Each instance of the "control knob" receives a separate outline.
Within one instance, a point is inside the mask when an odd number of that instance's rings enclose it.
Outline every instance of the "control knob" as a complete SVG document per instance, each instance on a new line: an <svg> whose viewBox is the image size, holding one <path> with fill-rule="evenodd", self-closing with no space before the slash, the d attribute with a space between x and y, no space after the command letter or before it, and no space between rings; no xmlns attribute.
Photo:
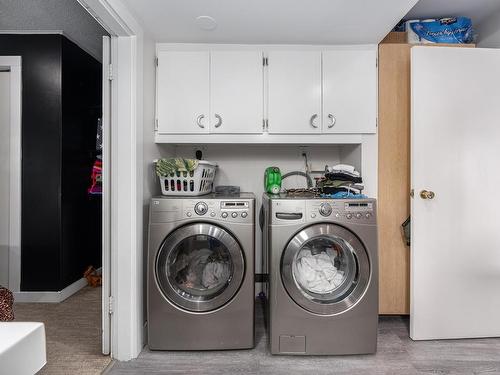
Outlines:
<svg viewBox="0 0 500 375"><path fill-rule="evenodd" d="M221 217L223 218L227 218L228 217L228 213L226 212L222 212Z"/></svg>
<svg viewBox="0 0 500 375"><path fill-rule="evenodd" d="M238 215L238 213L236 212L234 212L230 215L234 218L236 218Z"/></svg>
<svg viewBox="0 0 500 375"><path fill-rule="evenodd" d="M352 218L352 214L351 213L347 213L346 216L347 219L351 219Z"/></svg>
<svg viewBox="0 0 500 375"><path fill-rule="evenodd" d="M356 216L357 219L359 219L363 216L362 215L361 213L357 213Z"/></svg>
<svg viewBox="0 0 500 375"><path fill-rule="evenodd" d="M248 213L246 212L242 212L241 215L242 218L246 218L248 215Z"/></svg>
<svg viewBox="0 0 500 375"><path fill-rule="evenodd" d="M322 203L319 209L320 214L323 216L329 216L332 212L332 208L330 204L328 203Z"/></svg>
<svg viewBox="0 0 500 375"><path fill-rule="evenodd" d="M207 213L208 209L208 207L206 203L204 202L199 202L195 205L194 209L195 213L201 216Z"/></svg>

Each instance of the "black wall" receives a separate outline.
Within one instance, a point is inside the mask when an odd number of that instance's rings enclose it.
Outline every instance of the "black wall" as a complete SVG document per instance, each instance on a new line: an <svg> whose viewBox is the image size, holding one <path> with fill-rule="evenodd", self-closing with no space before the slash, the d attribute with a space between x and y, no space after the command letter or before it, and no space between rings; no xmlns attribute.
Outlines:
<svg viewBox="0 0 500 375"><path fill-rule="evenodd" d="M62 35L0 35L0 55L17 55L22 57L22 212L21 291L59 291L80 278L86 266L91 264L98 268L101 263L101 208L100 197L89 197L87 193L93 162L96 156L95 147L97 119L101 116L101 64Z"/></svg>

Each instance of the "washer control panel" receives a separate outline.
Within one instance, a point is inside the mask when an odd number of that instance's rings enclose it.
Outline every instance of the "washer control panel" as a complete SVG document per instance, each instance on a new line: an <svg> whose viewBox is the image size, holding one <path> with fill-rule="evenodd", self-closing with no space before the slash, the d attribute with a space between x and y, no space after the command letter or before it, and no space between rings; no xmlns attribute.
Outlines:
<svg viewBox="0 0 500 375"><path fill-rule="evenodd" d="M374 224L376 221L376 207L375 200L371 199L353 200L313 199L306 202L306 220L315 222L327 219L338 221L349 222L361 224Z"/></svg>
<svg viewBox="0 0 500 375"><path fill-rule="evenodd" d="M320 205L319 212L321 215L327 217L331 215L332 211L332 207L329 203L325 202Z"/></svg>

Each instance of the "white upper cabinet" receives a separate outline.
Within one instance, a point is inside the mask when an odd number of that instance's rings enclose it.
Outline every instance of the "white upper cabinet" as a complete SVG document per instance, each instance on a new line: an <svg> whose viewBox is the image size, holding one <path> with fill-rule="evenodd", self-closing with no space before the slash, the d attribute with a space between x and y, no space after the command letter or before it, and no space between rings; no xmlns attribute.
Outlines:
<svg viewBox="0 0 500 375"><path fill-rule="evenodd" d="M321 133L322 128L321 109L321 51L271 51L267 54L268 58L268 133L296 134L301 133Z"/></svg>
<svg viewBox="0 0 500 375"><path fill-rule="evenodd" d="M265 143L279 141L337 142L343 137L376 132L377 112L377 46L299 47L276 46L268 49L264 46L204 46L168 45L158 48L157 85L157 114L156 137L159 144L163 140L174 143L218 143L234 142Z"/></svg>
<svg viewBox="0 0 500 375"><path fill-rule="evenodd" d="M207 133L209 129L209 51L158 51L157 81L157 128L159 133Z"/></svg>
<svg viewBox="0 0 500 375"><path fill-rule="evenodd" d="M262 133L264 93L263 78L263 55L261 51L211 51L210 76L211 85L210 90L210 132L215 133L225 133L229 134L240 133Z"/></svg>
<svg viewBox="0 0 500 375"><path fill-rule="evenodd" d="M323 133L375 133L377 117L377 52L375 48L368 49L344 49L323 51Z"/></svg>

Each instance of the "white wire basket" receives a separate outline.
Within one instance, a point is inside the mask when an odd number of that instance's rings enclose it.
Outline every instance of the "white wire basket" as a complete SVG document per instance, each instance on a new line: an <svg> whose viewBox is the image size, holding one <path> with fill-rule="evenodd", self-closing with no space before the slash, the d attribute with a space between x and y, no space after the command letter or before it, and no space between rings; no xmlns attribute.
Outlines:
<svg viewBox="0 0 500 375"><path fill-rule="evenodd" d="M212 192L216 172L217 164L207 161L200 160L197 167L194 171L186 172L180 172L172 173L168 176L159 178L161 189L163 195L180 196L196 196L208 194Z"/></svg>

